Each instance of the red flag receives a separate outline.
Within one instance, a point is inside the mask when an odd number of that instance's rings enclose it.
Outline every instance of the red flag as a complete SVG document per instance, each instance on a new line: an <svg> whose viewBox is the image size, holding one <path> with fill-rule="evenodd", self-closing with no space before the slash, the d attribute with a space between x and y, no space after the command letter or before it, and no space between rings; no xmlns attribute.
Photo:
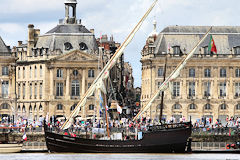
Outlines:
<svg viewBox="0 0 240 160"><path fill-rule="evenodd" d="M217 55L217 50L213 37L212 39L212 35L211 34L209 43L208 47L208 51L211 52L216 53Z"/></svg>

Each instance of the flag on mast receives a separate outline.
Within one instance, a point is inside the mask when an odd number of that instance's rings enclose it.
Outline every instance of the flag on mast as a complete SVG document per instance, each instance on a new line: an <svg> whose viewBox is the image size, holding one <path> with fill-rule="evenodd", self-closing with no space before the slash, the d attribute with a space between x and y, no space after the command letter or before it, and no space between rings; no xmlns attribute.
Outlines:
<svg viewBox="0 0 240 160"><path fill-rule="evenodd" d="M217 54L217 49L213 38L211 34L210 39L208 47L208 51L211 52L212 52Z"/></svg>

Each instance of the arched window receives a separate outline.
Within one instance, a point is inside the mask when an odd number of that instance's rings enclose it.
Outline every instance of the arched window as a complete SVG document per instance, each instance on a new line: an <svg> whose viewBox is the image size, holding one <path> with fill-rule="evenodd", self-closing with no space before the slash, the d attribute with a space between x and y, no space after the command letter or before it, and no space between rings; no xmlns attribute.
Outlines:
<svg viewBox="0 0 240 160"><path fill-rule="evenodd" d="M42 65L40 65L40 77L42 77L43 70L42 69Z"/></svg>
<svg viewBox="0 0 240 160"><path fill-rule="evenodd" d="M1 106L1 109L9 109L10 108L8 104L7 103L3 103Z"/></svg>
<svg viewBox="0 0 240 160"><path fill-rule="evenodd" d="M94 105L92 104L89 105L89 110L94 110Z"/></svg>
<svg viewBox="0 0 240 160"><path fill-rule="evenodd" d="M63 70L61 69L57 69L57 76L58 78L62 78L63 76Z"/></svg>
<svg viewBox="0 0 240 160"><path fill-rule="evenodd" d="M25 67L23 67L23 78L25 78Z"/></svg>
<svg viewBox="0 0 240 160"><path fill-rule="evenodd" d="M29 109L30 114L32 111L32 106L30 104Z"/></svg>
<svg viewBox="0 0 240 160"><path fill-rule="evenodd" d="M34 110L36 113L37 109L36 105L34 105L34 106Z"/></svg>
<svg viewBox="0 0 240 160"><path fill-rule="evenodd" d="M174 46L172 47L173 49L173 54L178 55L182 52L181 51L180 46Z"/></svg>
<svg viewBox="0 0 240 160"><path fill-rule="evenodd" d="M196 105L192 103L192 104L189 105L189 109L196 109Z"/></svg>
<svg viewBox="0 0 240 160"><path fill-rule="evenodd" d="M82 42L79 44L80 50L84 51L82 50L87 50L88 48L86 44Z"/></svg>
<svg viewBox="0 0 240 160"><path fill-rule="evenodd" d="M234 54L239 55L240 53L240 46L235 46L237 47L233 47L234 53Z"/></svg>
<svg viewBox="0 0 240 160"><path fill-rule="evenodd" d="M71 43L67 42L65 44L64 42L65 50L71 50L73 48Z"/></svg>
<svg viewBox="0 0 240 160"><path fill-rule="evenodd" d="M41 104L39 106L39 111L43 111L43 108Z"/></svg>
<svg viewBox="0 0 240 160"><path fill-rule="evenodd" d="M237 104L236 106L236 110L240 110L240 104Z"/></svg>
<svg viewBox="0 0 240 160"><path fill-rule="evenodd" d="M24 106L23 104L22 111L22 112L26 112L25 104Z"/></svg>
<svg viewBox="0 0 240 160"><path fill-rule="evenodd" d="M221 104L220 107L221 110L226 110L227 107L226 104Z"/></svg>
<svg viewBox="0 0 240 160"><path fill-rule="evenodd" d="M63 110L63 105L62 104L58 104L57 106L57 110Z"/></svg>
<svg viewBox="0 0 240 160"><path fill-rule="evenodd" d="M205 106L205 110L210 110L211 109L211 105L210 104L206 104Z"/></svg>
<svg viewBox="0 0 240 160"><path fill-rule="evenodd" d="M21 108L22 107L18 106L18 110L20 113L21 109Z"/></svg>
<svg viewBox="0 0 240 160"><path fill-rule="evenodd" d="M80 96L80 84L78 80L73 80L72 83L72 96Z"/></svg>
<svg viewBox="0 0 240 160"><path fill-rule="evenodd" d="M181 109L181 105L177 103L173 105L173 109Z"/></svg>
<svg viewBox="0 0 240 160"><path fill-rule="evenodd" d="M34 75L35 79L37 76L37 66L35 66Z"/></svg>
<svg viewBox="0 0 240 160"><path fill-rule="evenodd" d="M71 106L70 111L73 111L75 108L77 104L75 104Z"/></svg>

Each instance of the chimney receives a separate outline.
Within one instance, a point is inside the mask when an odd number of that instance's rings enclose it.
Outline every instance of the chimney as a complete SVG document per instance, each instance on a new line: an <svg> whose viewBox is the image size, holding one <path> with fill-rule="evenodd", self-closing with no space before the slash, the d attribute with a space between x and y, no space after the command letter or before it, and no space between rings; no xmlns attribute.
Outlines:
<svg viewBox="0 0 240 160"><path fill-rule="evenodd" d="M110 40L111 41L113 41L113 35L111 35Z"/></svg>
<svg viewBox="0 0 240 160"><path fill-rule="evenodd" d="M33 36L38 37L40 34L40 29L35 29L35 35Z"/></svg>
<svg viewBox="0 0 240 160"><path fill-rule="evenodd" d="M34 25L33 24L29 24L28 27L28 35L27 50L27 56L32 56L32 51L30 50L34 47L34 43L35 37L34 36L35 32L34 29Z"/></svg>
<svg viewBox="0 0 240 160"><path fill-rule="evenodd" d="M34 40L34 25L33 24L29 24L28 27L28 40L29 42L33 42Z"/></svg>
<svg viewBox="0 0 240 160"><path fill-rule="evenodd" d="M90 29L90 32L94 34L94 29Z"/></svg>
<svg viewBox="0 0 240 160"><path fill-rule="evenodd" d="M22 41L18 41L18 46L21 46L22 45Z"/></svg>

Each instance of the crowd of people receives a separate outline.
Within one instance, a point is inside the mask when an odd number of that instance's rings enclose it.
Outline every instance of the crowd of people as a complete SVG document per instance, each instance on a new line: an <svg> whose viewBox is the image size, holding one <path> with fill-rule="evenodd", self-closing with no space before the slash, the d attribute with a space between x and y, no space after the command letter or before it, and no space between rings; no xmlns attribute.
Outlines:
<svg viewBox="0 0 240 160"><path fill-rule="evenodd" d="M150 118L142 118L141 120L135 121L129 119L123 118L120 120L115 120L109 119L108 128L113 131L118 130L116 131L123 130L126 132L135 132L135 130L140 131L145 131L152 125L156 124L160 124L158 119L151 120ZM106 121L102 119L98 120L93 118L92 119L82 120L76 119L69 129L72 133L76 133L80 134L82 132L105 132L107 127ZM193 128L205 128L206 130L210 128L225 128L229 127L234 128L239 128L240 118L227 117L224 124L217 118L214 123L211 117L203 117L192 122ZM13 127L17 131L23 132L30 131L34 132L35 131L43 131L43 118L38 121L30 121L26 119L21 119L17 120L14 124L5 119L0 118L0 127ZM59 132L66 119L56 119L54 120L50 119L45 121L50 129L57 129ZM180 123L185 122L188 120L184 117L177 119L173 117L168 118L170 119L162 119L162 122L167 124L176 123ZM95 129L98 128L98 130Z"/></svg>
<svg viewBox="0 0 240 160"><path fill-rule="evenodd" d="M26 119L21 118L17 120L13 123L6 118L0 118L0 128L3 129L10 129L11 131L20 132L28 132L28 131L32 132L36 131L40 131L40 132L44 130L42 128L43 124L43 119L39 121L35 121L34 119L34 121Z"/></svg>

